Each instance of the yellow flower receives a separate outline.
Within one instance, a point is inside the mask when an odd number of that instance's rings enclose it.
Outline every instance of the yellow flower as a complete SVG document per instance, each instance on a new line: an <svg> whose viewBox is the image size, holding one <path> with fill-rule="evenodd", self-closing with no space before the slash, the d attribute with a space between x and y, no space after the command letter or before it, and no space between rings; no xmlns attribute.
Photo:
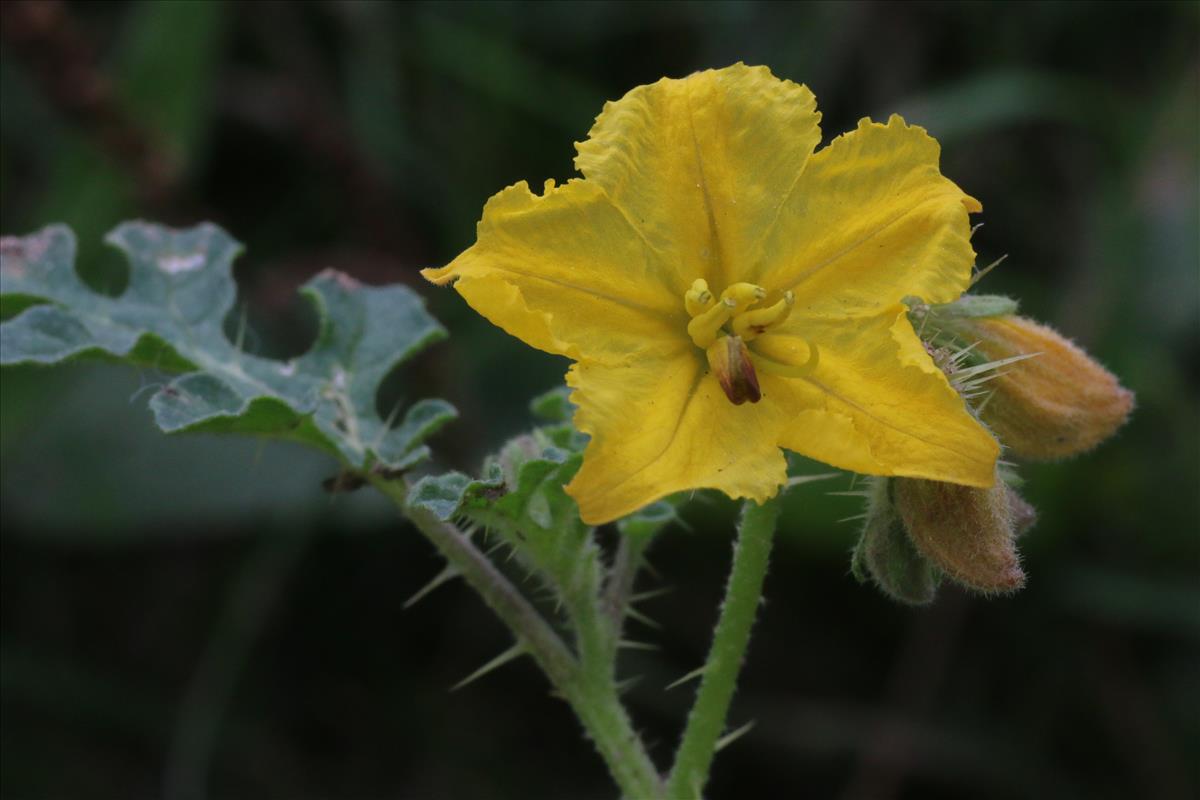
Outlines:
<svg viewBox="0 0 1200 800"><path fill-rule="evenodd" d="M910 476L982 487L992 486L998 444L974 418L927 354L908 320L902 297L917 296L932 304L952 301L966 289L974 259L967 216L982 207L939 173L939 145L924 132L893 115L886 126L868 120L814 154L820 135L814 96L806 87L774 78L767 68L738 65L635 88L619 101L606 104L574 162L584 177L534 195L523 181L489 199L473 245L447 266L422 273L437 285L450 282L475 310L525 343L576 361L568 373L578 428L591 436L580 471L567 488L589 524L611 521L672 492L707 487L760 502L774 495L787 478L783 447L850 471Z"/></svg>

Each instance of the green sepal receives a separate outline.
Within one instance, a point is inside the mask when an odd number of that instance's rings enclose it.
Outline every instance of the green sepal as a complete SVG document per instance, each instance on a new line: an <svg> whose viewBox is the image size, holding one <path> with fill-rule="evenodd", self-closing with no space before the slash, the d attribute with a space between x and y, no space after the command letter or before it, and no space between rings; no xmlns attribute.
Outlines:
<svg viewBox="0 0 1200 800"><path fill-rule="evenodd" d="M978 295L964 294L952 303L928 305L918 298L908 297L903 300L909 308L914 325L953 326L955 321L961 320L1013 315L1018 312L1019 305L1017 300L1001 295Z"/></svg>
<svg viewBox="0 0 1200 800"><path fill-rule="evenodd" d="M217 226L206 223L180 231L140 221L120 225L105 238L126 255L130 268L128 288L118 298L99 294L84 285L75 271L75 237L67 226L53 225L26 237L4 237L0 259L0 297L7 312L19 312L0 326L0 364L52 364L87 358L111 360L182 374L158 390L149 402L157 424L166 432L246 433L291 439L315 446L360 469L379 464L391 469L406 468L428 455L422 441L457 415L452 406L441 400L421 400L411 406L397 427L381 418L375 408L378 385L396 366L426 346L445 337L445 330L427 313L420 298L405 286L367 287L341 273L325 271L308 282L301 291L317 308L320 332L310 351L286 363L245 353L225 336L224 324L237 296L231 266L243 247Z"/></svg>

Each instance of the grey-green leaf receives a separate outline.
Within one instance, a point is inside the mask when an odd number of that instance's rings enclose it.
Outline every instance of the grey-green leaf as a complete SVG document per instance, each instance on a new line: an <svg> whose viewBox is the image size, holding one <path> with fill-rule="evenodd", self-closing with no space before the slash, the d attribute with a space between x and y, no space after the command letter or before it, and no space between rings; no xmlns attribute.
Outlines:
<svg viewBox="0 0 1200 800"><path fill-rule="evenodd" d="M129 288L118 298L98 294L83 284L75 271L75 239L68 227L51 226L24 238L6 237L0 246L0 296L7 309L24 309L0 326L0 365L27 363L50 364L81 357L101 357L182 374L158 391L149 402L157 423L165 431L237 432L300 440L330 452L358 469L377 461L391 468L403 468L425 456L423 440L456 415L453 408L442 400L423 400L413 404L397 427L377 414L374 402L380 381L400 363L446 333L426 311L419 297L404 286L366 287L344 274L326 270L301 290L316 305L320 320L318 338L309 352L286 363L248 354L229 341L222 328L237 294L230 270L242 246L215 225L205 224L181 231L137 221L118 226L106 239L126 254L130 265Z"/></svg>
<svg viewBox="0 0 1200 800"><path fill-rule="evenodd" d="M451 520L456 514L469 492L485 489L485 483L474 480L459 472L451 472L440 475L421 478L408 492L407 503L410 507L425 510L443 522Z"/></svg>

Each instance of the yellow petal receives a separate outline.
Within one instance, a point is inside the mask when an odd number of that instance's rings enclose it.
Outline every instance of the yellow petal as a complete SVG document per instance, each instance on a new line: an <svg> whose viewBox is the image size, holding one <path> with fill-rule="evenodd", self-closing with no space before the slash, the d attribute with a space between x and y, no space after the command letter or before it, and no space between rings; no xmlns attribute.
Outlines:
<svg viewBox="0 0 1200 800"><path fill-rule="evenodd" d="M616 519L675 491L714 487L733 497L748 497L760 502L774 495L786 478L786 462L775 441L782 421L779 408L764 398L760 402L733 406L703 362L704 354L697 350L678 358L645 361L613 367L584 363L573 365L566 382L575 390L570 399L580 407L575 418L576 427L592 436L580 470L566 489L579 505L583 521L598 525Z"/></svg>
<svg viewBox="0 0 1200 800"><path fill-rule="evenodd" d="M579 179L557 188L548 183L544 196L534 195L523 181L490 198L478 227L477 243L445 267L421 272L428 279L441 285L451 281L469 305L493 323L538 349L572 358L612 363L627 361L643 351L670 351L692 346L686 335L687 314L669 271L598 188Z"/></svg>
<svg viewBox="0 0 1200 800"><path fill-rule="evenodd" d="M763 394L790 409L792 415L779 441L782 446L834 466L867 474L918 477L980 487L991 487L1000 446L981 424L967 411L965 403L930 359L908 321L905 307L897 305L875 316L847 322L821 319L789 320L782 333L768 333L754 341L753 349L776 360L804 360L808 351L800 336L817 346L821 361L812 375L802 379L769 378L763 381Z"/></svg>
<svg viewBox="0 0 1200 800"><path fill-rule="evenodd" d="M931 302L948 302L958 297L968 286L975 255L971 247L968 211L979 212L980 205L939 172L940 146L920 128L908 126L896 115L885 126L863 119L856 130L839 137L810 159L764 245L764 255L742 279L751 280L777 292L792 289L796 294L796 313L835 316L878 313L912 294Z"/></svg>
<svg viewBox="0 0 1200 800"><path fill-rule="evenodd" d="M812 93L804 86L775 78L767 68L738 64L724 69L699 72L680 80L666 79L632 90L619 101L606 104L585 142L578 143L576 165L589 181L602 187L655 249L676 259L681 295L693 278L705 277L716 291L738 280L778 216L780 207L820 139L819 118Z"/></svg>

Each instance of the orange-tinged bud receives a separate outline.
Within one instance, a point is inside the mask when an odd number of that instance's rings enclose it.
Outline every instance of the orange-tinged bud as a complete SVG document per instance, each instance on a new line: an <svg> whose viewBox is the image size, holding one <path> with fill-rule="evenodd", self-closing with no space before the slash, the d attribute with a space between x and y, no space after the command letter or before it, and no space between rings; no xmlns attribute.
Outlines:
<svg viewBox="0 0 1200 800"><path fill-rule="evenodd" d="M1021 538L1037 521L1037 511L1033 506L1010 487L1006 487L1008 493L1009 511L1011 517L1014 535Z"/></svg>
<svg viewBox="0 0 1200 800"><path fill-rule="evenodd" d="M1121 386L1115 377L1080 348L1050 328L1023 317L1003 316L961 320L960 331L979 341L976 350L993 361L1023 354L1039 354L1007 367L991 383L995 393L983 407L980 415L1014 456L1039 461L1064 458L1090 450L1122 426L1134 406L1134 394Z"/></svg>
<svg viewBox="0 0 1200 800"><path fill-rule="evenodd" d="M743 340L736 336L723 336L706 350L707 360L720 385L730 401L735 405L740 405L745 402L757 403L762 397L756 373L747 348Z"/></svg>
<svg viewBox="0 0 1200 800"><path fill-rule="evenodd" d="M917 550L951 578L970 588L987 593L1015 591L1023 586L1025 579L1014 543L1017 523L1028 526L1032 509L1010 488L1000 481L990 489L980 489L930 480L900 478L894 480L893 497L896 510Z"/></svg>

